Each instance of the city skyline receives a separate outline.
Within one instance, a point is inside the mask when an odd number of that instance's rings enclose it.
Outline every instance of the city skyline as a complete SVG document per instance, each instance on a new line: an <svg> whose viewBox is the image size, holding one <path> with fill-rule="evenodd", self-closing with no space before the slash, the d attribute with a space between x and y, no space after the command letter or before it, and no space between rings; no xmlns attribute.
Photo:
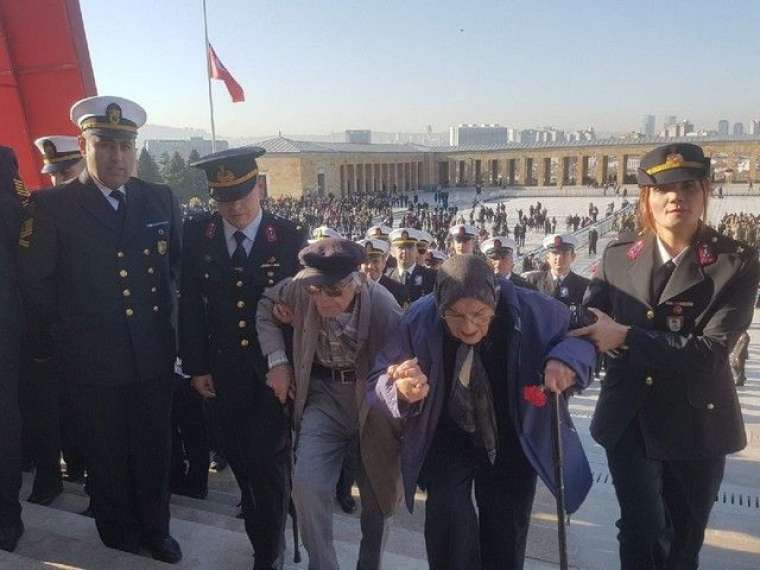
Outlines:
<svg viewBox="0 0 760 570"><path fill-rule="evenodd" d="M760 20L760 4L746 0L719 5L705 1L660 3L549 2L536 6L526 1L422 2L310 2L303 0L281 3L270 0L254 4L240 0L209 0L209 37L220 58L246 91L246 103L232 104L221 82L213 82L218 132L228 137L258 136L279 132L329 133L352 129L415 132L430 126L438 133L461 123L496 123L522 129L549 124L568 131L593 126L600 131L627 133L638 129L643 114L687 116L694 124L715 126L725 116L746 124L760 114L756 94L760 92L760 76L750 73L760 52L758 43L743 40L755 36L754 22ZM113 13L94 0L80 1L99 93L131 96L146 107L151 124L209 129L201 2L135 0L129 5L130 37L122 46L113 42Z"/></svg>

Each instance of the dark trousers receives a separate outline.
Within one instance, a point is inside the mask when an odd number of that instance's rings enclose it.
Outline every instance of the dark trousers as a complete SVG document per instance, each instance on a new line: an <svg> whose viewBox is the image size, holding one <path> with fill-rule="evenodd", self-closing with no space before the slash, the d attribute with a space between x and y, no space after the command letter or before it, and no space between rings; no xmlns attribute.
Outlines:
<svg viewBox="0 0 760 570"><path fill-rule="evenodd" d="M209 449L207 432L203 408L203 399L192 387L189 380L179 376L176 380L172 410L172 450L171 473L171 488L174 493L197 495L205 495L207 491L209 463Z"/></svg>
<svg viewBox="0 0 760 570"><path fill-rule="evenodd" d="M353 485L356 483L359 470L360 461L359 444L358 436L349 448L344 459L343 464L336 488L336 495L338 498L351 495Z"/></svg>
<svg viewBox="0 0 760 570"><path fill-rule="evenodd" d="M706 460L676 461L651 459L646 456L645 447L638 420L634 420L613 450L607 450L608 461L621 511L621 518L617 521L619 546L622 570L679 570L696 569L708 519L723 476L726 457Z"/></svg>
<svg viewBox="0 0 760 570"><path fill-rule="evenodd" d="M48 492L61 484L60 454L61 450L60 411L61 379L56 358L50 357L40 360L33 358L30 350L26 348L22 355L21 382L21 406L24 432L29 455L36 467L33 492L41 493Z"/></svg>
<svg viewBox="0 0 760 570"><path fill-rule="evenodd" d="M536 489L536 474L516 440L504 451L500 451L495 464L491 466L484 452L456 442L457 438L437 437L423 467L421 483L427 491L425 530L426 549L431 570L519 570L523 568L531 511ZM477 515L471 498L473 483L478 511Z"/></svg>
<svg viewBox="0 0 760 570"><path fill-rule="evenodd" d="M136 553L142 542L159 540L169 535L169 475L171 444L170 436L173 376L117 386L78 385L77 412L86 435L83 441L87 466L92 475L91 493L96 524L100 537L106 546Z"/></svg>
<svg viewBox="0 0 760 570"><path fill-rule="evenodd" d="M21 508L18 497L22 482L21 472L22 462L21 437L21 417L19 407L18 384L18 353L19 347L13 343L3 344L0 350L0 527L16 525L20 523Z"/></svg>
<svg viewBox="0 0 760 570"><path fill-rule="evenodd" d="M285 410L269 388L257 380L252 372L246 379L239 376L240 372L229 371L215 371L214 377L217 394L215 404L223 434L225 455L241 488L242 504L246 532L254 549L256 570L281 568L285 549L284 531L290 498L290 443L289 420Z"/></svg>

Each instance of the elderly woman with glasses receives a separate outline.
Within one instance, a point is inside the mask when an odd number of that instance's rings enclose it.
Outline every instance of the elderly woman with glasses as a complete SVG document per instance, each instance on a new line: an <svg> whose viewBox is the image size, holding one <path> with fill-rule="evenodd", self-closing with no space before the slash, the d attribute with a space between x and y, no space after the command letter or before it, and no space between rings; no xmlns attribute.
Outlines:
<svg viewBox="0 0 760 570"><path fill-rule="evenodd" d="M389 464L387 451L395 448L394 435L385 421L375 425L366 405L366 380L375 357L394 333L402 311L389 290L359 272L359 266L366 261L366 248L345 239L329 238L318 241L299 252L299 259L305 267L294 278L284 280L266 291L258 306L257 330L262 352L268 359L267 383L283 404L290 397L294 398L293 419L297 441L292 493L311 569L337 570L338 564L333 541L332 513L336 486L344 460L359 435L362 457L369 457L359 474L362 537L357 568L379 569L383 545L387 534L387 513L380 512L379 503L389 503L389 499L375 496L377 471L383 474ZM292 368L287 353L280 315L286 313L293 328ZM385 491L395 497L395 485ZM364 433L374 434L370 441L363 439Z"/></svg>
<svg viewBox="0 0 760 570"><path fill-rule="evenodd" d="M515 286L508 280L496 277L485 259L472 255L457 255L441 264L434 292L410 307L376 364L368 385L370 405L401 431L400 464L407 507L412 511L417 484L427 491L425 533L427 553L431 569L474 570L481 568L522 569L537 473L553 492L558 487L553 475L551 417L544 390L560 393L587 385L595 358L593 346L589 342L565 338L569 323L569 313L564 305L537 292ZM565 447L565 482L568 512L577 510L592 484L589 466L563 400L563 440ZM474 485L478 516L471 500Z"/></svg>

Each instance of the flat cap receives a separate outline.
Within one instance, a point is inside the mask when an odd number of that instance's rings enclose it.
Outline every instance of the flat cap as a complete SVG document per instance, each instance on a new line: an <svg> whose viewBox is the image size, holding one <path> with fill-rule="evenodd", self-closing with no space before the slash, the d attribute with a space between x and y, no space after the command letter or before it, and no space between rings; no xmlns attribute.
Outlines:
<svg viewBox="0 0 760 570"><path fill-rule="evenodd" d="M308 285L330 285L336 283L358 269L360 264L366 261L367 257L365 248L349 240L341 238L326 238L304 247L299 253L299 260L304 267L293 279Z"/></svg>

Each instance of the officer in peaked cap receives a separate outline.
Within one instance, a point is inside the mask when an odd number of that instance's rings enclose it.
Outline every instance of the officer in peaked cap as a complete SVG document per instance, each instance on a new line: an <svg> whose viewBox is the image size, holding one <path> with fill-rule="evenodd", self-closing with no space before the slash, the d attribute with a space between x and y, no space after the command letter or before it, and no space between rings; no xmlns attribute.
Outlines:
<svg viewBox="0 0 760 570"><path fill-rule="evenodd" d="M378 282L389 290L399 304L402 305L405 300L405 288L397 281L392 279L385 274L386 263L389 255L390 249L389 243L380 239L364 239L357 242L361 246L365 247L367 254L367 261L362 264L361 268L368 278Z"/></svg>
<svg viewBox="0 0 760 570"><path fill-rule="evenodd" d="M479 246L481 251L493 268L496 275L503 278L512 280L515 285L532 289L536 289L536 287L528 282L518 274L513 273L514 263L514 253L517 248L516 243L511 239L507 237L495 237L484 241Z"/></svg>
<svg viewBox="0 0 760 570"><path fill-rule="evenodd" d="M71 108L71 119L81 128L80 147L87 166L80 176L65 185L35 193L28 235L20 243L19 258L30 321L52 328L65 379L73 384L76 417L82 428L86 464L91 473L94 515L100 536L105 545L134 553L146 547L157 560L174 563L183 557L179 545L169 534L170 414L173 394L176 339L174 327L175 283L181 252L180 213L176 198L167 186L152 184L132 177L136 163L135 138L147 115L138 104L120 97L98 96L79 101Z"/></svg>
<svg viewBox="0 0 760 570"><path fill-rule="evenodd" d="M417 239L417 248L418 256L417 261L420 265L424 265L425 256L428 248L433 242L433 237L427 231L421 230L415 230Z"/></svg>
<svg viewBox="0 0 760 570"><path fill-rule="evenodd" d="M575 249L578 242L573 235L551 234L544 238L543 245L546 250L546 259L549 265L549 269L545 271L533 271L522 275L528 282L538 288L538 290L559 300L570 307L578 307L582 302L589 280L572 271L572 265L576 258Z"/></svg>
<svg viewBox="0 0 760 570"><path fill-rule="evenodd" d="M616 521L622 569L664 568L697 569L708 520L723 478L727 455L745 448L747 436L728 358L737 339L751 324L760 271L757 250L720 234L704 222L710 197L709 160L697 145L679 143L658 147L641 158L638 179L640 185L639 214L640 233L622 236L607 247L583 302L597 313L597 322L574 333L591 339L600 352L613 351L591 425L591 437L604 448L620 507L620 520Z"/></svg>
<svg viewBox="0 0 760 570"><path fill-rule="evenodd" d="M376 225L369 228L366 233L366 239L377 239L382 240L388 242L390 241L390 233L392 232L392 228L384 225Z"/></svg>
<svg viewBox="0 0 760 570"><path fill-rule="evenodd" d="M449 256L444 252L438 249L431 248L427 250L425 258L425 266L434 271L437 271L440 266Z"/></svg>
<svg viewBox="0 0 760 570"><path fill-rule="evenodd" d="M311 244L323 239L335 238L342 239L342 237L339 232L327 226L321 226L313 230L311 239L308 240L308 243Z"/></svg>
<svg viewBox="0 0 760 570"><path fill-rule="evenodd" d="M19 231L22 218L22 201L27 199L28 193L18 175L18 167L15 153L8 147L0 146L0 281L3 285L0 289L0 432L2 439L0 443L0 550L13 551L24 529L21 517L21 508L18 497L22 482L21 418L18 406L18 378L20 338L23 329L19 289L17 285L16 250L19 239Z"/></svg>
<svg viewBox="0 0 760 570"><path fill-rule="evenodd" d="M471 254L475 252L476 244L476 240L479 234L479 229L475 226L464 224L458 224L449 228L449 232L454 244L454 250L457 255L466 254Z"/></svg>
<svg viewBox="0 0 760 570"><path fill-rule="evenodd" d="M432 291L435 283L435 273L426 267L417 263L417 248L418 238L417 230L410 228L400 228L392 231L390 235L390 239L397 262L397 267L392 270L389 277L403 285L406 291L404 302L400 304L404 309L416 300Z"/></svg>
<svg viewBox="0 0 760 570"><path fill-rule="evenodd" d="M230 149L209 155L190 165L204 170L217 211L185 221L180 304L180 351L184 373L190 376L195 390L205 398L212 400L221 423L224 450L241 490L245 528L255 552L257 569L281 568L284 549L284 529L289 497L290 437L287 413L266 384L268 364L261 351L256 330L257 306L264 290L284 278L293 276L299 269L298 253L304 244L304 235L294 224L261 209L262 190L259 184L257 159L265 153L264 149L253 146Z"/></svg>
<svg viewBox="0 0 760 570"><path fill-rule="evenodd" d="M79 143L78 137L59 135L48 135L35 140L34 144L42 155L43 159L43 166L41 173L50 175L53 185L59 185L78 177L84 168L84 162Z"/></svg>

